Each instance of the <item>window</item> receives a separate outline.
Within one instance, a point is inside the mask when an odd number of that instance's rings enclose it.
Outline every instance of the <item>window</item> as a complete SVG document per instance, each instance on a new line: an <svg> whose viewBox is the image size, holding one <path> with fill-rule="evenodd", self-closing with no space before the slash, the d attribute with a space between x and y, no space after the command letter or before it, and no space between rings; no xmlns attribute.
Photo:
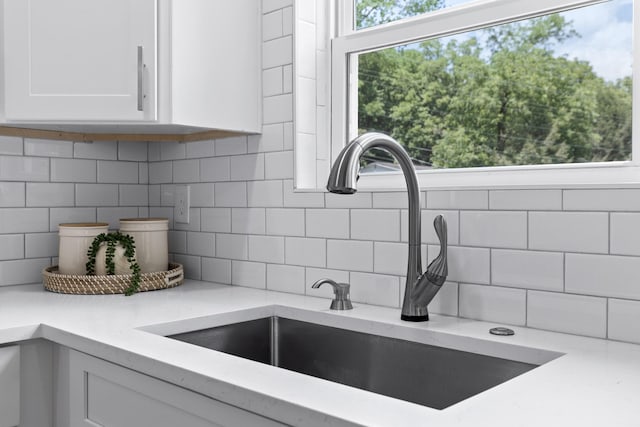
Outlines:
<svg viewBox="0 0 640 427"><path fill-rule="evenodd" d="M551 185L640 183L634 139L638 140L638 112L631 109L639 91L633 88L632 60L639 57L632 39L634 0L593 1L457 0L353 0L337 12L341 17L332 47L332 154L334 158L346 141L369 129L388 133L403 144L414 160L421 182L430 187L489 185ZM402 187L390 156L375 152L367 154L369 163L362 171L364 187Z"/></svg>

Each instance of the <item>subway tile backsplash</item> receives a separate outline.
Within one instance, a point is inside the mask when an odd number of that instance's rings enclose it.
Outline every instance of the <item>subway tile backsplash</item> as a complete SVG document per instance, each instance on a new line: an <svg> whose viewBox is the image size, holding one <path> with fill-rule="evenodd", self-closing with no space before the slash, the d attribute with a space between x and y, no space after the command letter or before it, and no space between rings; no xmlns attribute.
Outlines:
<svg viewBox="0 0 640 427"><path fill-rule="evenodd" d="M185 266L186 276L198 280L332 298L331 287L311 288L313 282L324 277L350 283L354 303L400 307L404 289L407 249L407 201L405 192L359 192L352 196L294 191L294 134L302 141L306 136L293 129L293 84L300 76L293 66L292 0L264 0L263 97L263 135L186 143L158 142L119 142L81 143L0 137L0 287L41 281L40 270L57 260L57 223L105 220L115 229L119 217L158 216L170 218L170 256ZM449 280L430 306L430 312L521 326L640 343L640 190L628 188L608 189L431 190L421 189L423 266L440 251L432 223L437 214L445 215L448 225ZM173 204L176 185L191 186L190 224L173 224ZM321 112L300 123L323 133ZM310 68L304 72L315 73L319 85L322 75ZM329 157L318 147L318 156ZM318 177L326 172L318 166Z"/></svg>

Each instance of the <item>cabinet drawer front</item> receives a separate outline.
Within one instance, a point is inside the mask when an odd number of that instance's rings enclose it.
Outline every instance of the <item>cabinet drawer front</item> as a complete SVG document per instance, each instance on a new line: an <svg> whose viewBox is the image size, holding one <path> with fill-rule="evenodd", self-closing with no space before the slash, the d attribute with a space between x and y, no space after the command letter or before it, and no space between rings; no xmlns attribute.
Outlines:
<svg viewBox="0 0 640 427"><path fill-rule="evenodd" d="M273 427L284 425L271 420L151 377L75 351L70 351L70 417L72 427L87 426L121 427L140 426L168 427L257 426Z"/></svg>

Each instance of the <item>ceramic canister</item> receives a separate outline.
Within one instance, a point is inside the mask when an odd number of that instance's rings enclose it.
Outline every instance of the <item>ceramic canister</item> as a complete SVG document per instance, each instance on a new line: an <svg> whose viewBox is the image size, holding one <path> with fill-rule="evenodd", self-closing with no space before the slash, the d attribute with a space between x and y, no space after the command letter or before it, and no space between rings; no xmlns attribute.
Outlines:
<svg viewBox="0 0 640 427"><path fill-rule="evenodd" d="M142 273L164 271L168 271L168 219L164 218L124 218L120 220L120 233L127 234L134 238L136 249L136 257Z"/></svg>
<svg viewBox="0 0 640 427"><path fill-rule="evenodd" d="M100 234L108 232L108 223L63 223L59 225L59 256L58 269L59 273L64 274L82 275L86 274L86 264L88 260L87 253L95 237Z"/></svg>

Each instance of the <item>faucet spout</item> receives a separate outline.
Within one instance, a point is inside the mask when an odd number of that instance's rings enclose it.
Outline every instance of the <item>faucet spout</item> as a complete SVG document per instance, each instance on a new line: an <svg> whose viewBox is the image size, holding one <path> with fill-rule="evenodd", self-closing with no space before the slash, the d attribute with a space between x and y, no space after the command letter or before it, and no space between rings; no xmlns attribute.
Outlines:
<svg viewBox="0 0 640 427"><path fill-rule="evenodd" d="M382 133L371 132L359 136L352 141L341 151L332 167L327 184L327 190L333 193L344 194L352 194L356 192L359 169L359 160L364 153L373 148L380 148L390 153L398 162L403 173L407 187L408 199L409 234L408 239L409 248L405 294L402 309L401 319L411 321L428 321L427 305L440 288L447 274L446 261L446 224L440 215L436 220L444 231L444 256L442 256L442 237L436 225L436 229L441 241L441 260L436 265L432 262L426 272L422 274L421 257L421 248L420 195L416 172L410 157L402 146L392 138Z"/></svg>

